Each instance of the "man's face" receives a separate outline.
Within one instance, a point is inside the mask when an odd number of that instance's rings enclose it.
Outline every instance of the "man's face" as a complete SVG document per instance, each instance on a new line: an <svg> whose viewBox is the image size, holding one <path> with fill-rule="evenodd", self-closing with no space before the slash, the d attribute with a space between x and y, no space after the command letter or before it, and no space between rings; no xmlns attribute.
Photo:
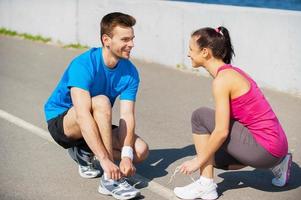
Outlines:
<svg viewBox="0 0 301 200"><path fill-rule="evenodd" d="M130 57L131 50L134 46L134 44L133 40L135 36L134 35L134 31L132 27L125 27L117 26L113 29L112 34L112 36L107 38L107 40L105 40L105 46L109 47L110 50L112 54L119 58L129 59Z"/></svg>

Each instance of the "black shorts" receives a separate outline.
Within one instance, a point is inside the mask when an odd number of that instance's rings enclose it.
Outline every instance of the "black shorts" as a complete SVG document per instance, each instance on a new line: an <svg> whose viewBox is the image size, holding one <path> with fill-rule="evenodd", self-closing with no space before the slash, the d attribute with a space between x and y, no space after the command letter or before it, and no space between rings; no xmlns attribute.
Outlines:
<svg viewBox="0 0 301 200"><path fill-rule="evenodd" d="M81 146L85 148L90 149L83 138L75 140L67 137L64 132L63 123L64 116L67 114L68 110L66 111L54 118L47 121L48 125L48 129L52 137L55 141L57 143L61 146L66 149L76 146ZM112 125L112 129L118 128L118 126L114 125Z"/></svg>

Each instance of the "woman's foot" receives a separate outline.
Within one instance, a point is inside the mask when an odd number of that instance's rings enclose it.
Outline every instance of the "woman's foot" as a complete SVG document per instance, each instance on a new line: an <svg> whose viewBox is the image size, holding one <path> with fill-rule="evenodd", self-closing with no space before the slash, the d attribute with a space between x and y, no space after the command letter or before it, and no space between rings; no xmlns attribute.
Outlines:
<svg viewBox="0 0 301 200"><path fill-rule="evenodd" d="M281 187L285 186L288 183L290 175L290 171L292 162L292 154L290 153L288 153L282 161L276 166L271 169L275 177L272 179L272 183L274 186Z"/></svg>
<svg viewBox="0 0 301 200"><path fill-rule="evenodd" d="M176 187L174 190L175 195L180 198L183 199L195 199L200 198L206 200L213 200L218 198L217 187L217 186L213 181L205 183L201 181L201 178L196 181L186 186L182 187Z"/></svg>

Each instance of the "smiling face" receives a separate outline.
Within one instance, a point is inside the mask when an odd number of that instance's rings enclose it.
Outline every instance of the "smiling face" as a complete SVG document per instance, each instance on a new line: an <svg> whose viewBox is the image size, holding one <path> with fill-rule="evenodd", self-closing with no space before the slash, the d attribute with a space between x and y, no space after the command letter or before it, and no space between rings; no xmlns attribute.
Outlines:
<svg viewBox="0 0 301 200"><path fill-rule="evenodd" d="M113 30L111 36L104 34L102 38L103 43L105 47L107 47L116 58L120 58L129 59L131 51L134 46L134 42L133 41L135 36L134 35L134 31L132 27L130 27L116 26Z"/></svg>
<svg viewBox="0 0 301 200"><path fill-rule="evenodd" d="M207 55L206 56L207 49L205 48L200 49L200 48L197 43L197 41L198 37L194 36L193 35L190 39L189 44L189 48L188 57L190 57L192 65L193 68L197 68L201 66L204 62Z"/></svg>

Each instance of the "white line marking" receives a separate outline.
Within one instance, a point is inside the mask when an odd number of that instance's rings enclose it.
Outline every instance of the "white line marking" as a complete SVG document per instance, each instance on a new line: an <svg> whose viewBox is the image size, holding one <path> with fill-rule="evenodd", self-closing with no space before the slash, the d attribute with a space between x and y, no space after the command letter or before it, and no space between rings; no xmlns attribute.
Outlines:
<svg viewBox="0 0 301 200"><path fill-rule="evenodd" d="M42 139L46 139L48 141L56 144L52 139L49 133L43 129L40 128L31 124L31 123L25 121L20 118L17 117L1 109L0 110L0 117L24 129L29 131L29 132L33 133L38 136L44 138Z"/></svg>
<svg viewBox="0 0 301 200"><path fill-rule="evenodd" d="M9 113L1 109L0 110L0 117L5 120L9 121L17 126L22 128L52 143L56 144L53 140L48 132L28 122ZM136 178L140 181L142 181L148 184L146 188L155 193L161 196L166 199L177 199L171 190L161 185L142 176L136 173L135 178Z"/></svg>

